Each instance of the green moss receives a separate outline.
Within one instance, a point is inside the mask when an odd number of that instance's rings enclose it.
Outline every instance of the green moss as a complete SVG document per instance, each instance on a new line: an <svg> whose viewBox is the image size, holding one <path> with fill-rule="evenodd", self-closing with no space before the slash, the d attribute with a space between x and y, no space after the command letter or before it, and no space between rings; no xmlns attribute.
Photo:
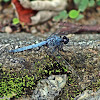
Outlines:
<svg viewBox="0 0 100 100"><path fill-rule="evenodd" d="M3 96L7 97L11 97L10 98L14 96L15 94L17 99L19 97L23 94L25 94L25 93L27 89L27 88L32 89L32 86L35 85L34 81L34 77L30 77L27 75L23 77L17 76L15 75L17 74L12 73L14 74L10 73L3 72L2 75L2 79L0 79L0 97L5 97Z"/></svg>
<svg viewBox="0 0 100 100"><path fill-rule="evenodd" d="M34 64L34 68L33 70L29 69L24 69L20 71L15 71L14 69L7 71L2 71L1 77L3 77L0 80L0 97L8 96L6 97L10 96L10 98L14 96L14 97L18 98L24 94L31 94L30 91L35 88L37 81L41 81L40 80L49 76L52 74L62 74L67 72L67 70L65 66L65 62L59 61L62 59L59 57L56 58L58 59L56 62L55 58L54 58L47 56L43 59L45 60L37 60L39 61ZM27 68L31 68L31 66L27 64Z"/></svg>

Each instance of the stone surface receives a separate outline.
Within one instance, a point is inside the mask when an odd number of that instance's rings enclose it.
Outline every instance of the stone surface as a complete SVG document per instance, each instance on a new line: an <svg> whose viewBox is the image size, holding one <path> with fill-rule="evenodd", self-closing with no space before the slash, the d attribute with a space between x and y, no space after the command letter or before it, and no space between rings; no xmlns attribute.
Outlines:
<svg viewBox="0 0 100 100"><path fill-rule="evenodd" d="M46 82L44 80L44 83L53 83L51 84L55 83L55 86L53 89L54 90L51 94L56 92L53 92L57 89L55 87L59 85L58 84L57 81L61 82L60 83L59 87L64 87L64 85L61 78L60 77L56 78L56 82L51 78L49 77L48 80L46 78L49 76L44 76L46 75L38 73L39 71L39 67L43 72L45 68L44 68L46 64L50 65L54 62L49 59L45 60L43 60L45 55L47 55L43 48L37 51L37 48L34 52L34 50L30 50L22 52L11 54L13 53L8 53L8 50L14 49L20 47L21 47L32 44L38 43L43 40L45 40L46 39L41 37L43 37L43 33L40 37L33 36L32 34L21 33L13 34L0 33L0 67L5 71L10 71L7 69L9 69L13 72L17 71L17 72L24 69L29 70L27 74L32 74L34 77L34 81L38 81L41 79L41 75L43 79L47 80ZM72 67L76 73L80 78L80 80L78 80L73 72L72 73L73 79L73 81L75 77L75 83L79 83L77 85L81 90L85 89L90 86L92 87L93 86L92 82L93 83L97 84L100 78L100 34L82 34L78 35L78 34L70 37L70 40L68 44L64 46L64 48L65 52L60 52L62 55L63 59L60 61L66 60ZM37 64L37 61L39 61L38 65L35 67L34 68L35 61ZM74 91L67 87L70 87L68 86L66 87L68 88L64 91L66 92L68 90ZM68 66L68 64L66 64L68 68L71 72L73 70L69 67ZM42 87L41 89L44 88L45 91L47 91L47 88ZM64 98L66 100L65 96L62 96L62 98ZM70 91L70 96L71 94L74 98L73 93L72 95ZM49 79L50 78L51 82L48 81ZM46 92L44 92L45 96L46 94ZM56 69L51 69L54 70ZM68 84L69 86L69 83ZM73 85L72 86L73 88ZM58 95L58 92L57 93Z"/></svg>
<svg viewBox="0 0 100 100"><path fill-rule="evenodd" d="M96 92L91 91L93 90L87 90L85 91L81 94L77 96L74 100L100 100L100 89Z"/></svg>
<svg viewBox="0 0 100 100"><path fill-rule="evenodd" d="M32 96L31 100L54 100L55 97L59 95L59 93L64 86L65 86L67 79L66 73L65 75L52 75L50 76L46 79L41 80L37 85L36 89L34 90Z"/></svg>

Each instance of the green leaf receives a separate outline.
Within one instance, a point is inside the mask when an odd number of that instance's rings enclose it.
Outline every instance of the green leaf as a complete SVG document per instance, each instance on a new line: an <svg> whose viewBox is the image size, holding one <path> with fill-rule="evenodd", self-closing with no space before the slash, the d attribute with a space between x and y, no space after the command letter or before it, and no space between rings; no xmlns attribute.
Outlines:
<svg viewBox="0 0 100 100"><path fill-rule="evenodd" d="M75 20L77 21L85 17L84 16L83 14L79 14L79 15Z"/></svg>
<svg viewBox="0 0 100 100"><path fill-rule="evenodd" d="M20 23L18 18L13 18L13 24L15 24L15 25Z"/></svg>
<svg viewBox="0 0 100 100"><path fill-rule="evenodd" d="M80 4L79 5L79 11L83 12L83 10L84 12L87 7L89 2L88 0L87 0L81 0Z"/></svg>
<svg viewBox="0 0 100 100"><path fill-rule="evenodd" d="M100 6L100 0L99 0L95 3L99 6Z"/></svg>
<svg viewBox="0 0 100 100"><path fill-rule="evenodd" d="M59 21L60 19L60 17L59 16L55 16L53 19L56 21Z"/></svg>
<svg viewBox="0 0 100 100"><path fill-rule="evenodd" d="M74 2L77 6L78 4L79 6L80 0L74 0Z"/></svg>
<svg viewBox="0 0 100 100"><path fill-rule="evenodd" d="M2 0L5 2L9 2L11 0Z"/></svg>
<svg viewBox="0 0 100 100"><path fill-rule="evenodd" d="M61 11L58 15L53 18L55 21L58 21L62 19L66 19L68 16L67 11L65 10L63 11Z"/></svg>
<svg viewBox="0 0 100 100"><path fill-rule="evenodd" d="M69 16L68 15L66 10L62 11L59 13L61 19L65 19Z"/></svg>
<svg viewBox="0 0 100 100"><path fill-rule="evenodd" d="M78 17L79 13L79 11L75 10L71 10L69 13L69 17L73 19Z"/></svg>
<svg viewBox="0 0 100 100"><path fill-rule="evenodd" d="M89 4L88 5L89 7L93 7L95 5L95 1L93 0L89 0Z"/></svg>
<svg viewBox="0 0 100 100"><path fill-rule="evenodd" d="M1 62L0 64L0 68L2 66Z"/></svg>

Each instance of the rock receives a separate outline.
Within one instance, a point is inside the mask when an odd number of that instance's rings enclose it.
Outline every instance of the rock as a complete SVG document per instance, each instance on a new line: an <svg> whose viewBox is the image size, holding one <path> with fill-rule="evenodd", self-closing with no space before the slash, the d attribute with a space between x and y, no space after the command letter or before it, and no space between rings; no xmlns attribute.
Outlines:
<svg viewBox="0 0 100 100"><path fill-rule="evenodd" d="M91 91L93 90L87 90L85 91L81 94L77 96L74 100L100 100L100 89L96 92Z"/></svg>
<svg viewBox="0 0 100 100"><path fill-rule="evenodd" d="M71 91L68 95L70 99L71 96L75 97L74 94L76 95L76 93L71 94L71 93L73 90L74 89L71 90L70 87L74 87L74 85L70 83L66 84L67 89L63 86L65 86L65 82L62 81L66 80L60 76L53 75L47 78L44 74L40 74L38 69L40 68L43 72L44 71L43 66L44 68L46 62L48 64L50 64L51 63L49 59L45 60L45 62L44 63L44 56L48 54L47 53L43 51L42 47L40 50L33 51L35 50L29 50L22 52L11 54L5 51L15 49L15 47L22 47L28 45L35 44L37 40L37 44L38 43L41 41L47 39L45 38L40 38L44 35L42 33L41 37L39 36L35 36L35 38L32 34L28 34L22 33L12 34L0 33L0 60L1 68L3 68L7 71L10 71L6 69L15 68L11 70L14 72L17 71L21 69L21 67L26 69L31 71L27 74L29 74L30 76L31 72L34 77L34 81L32 82L35 82L42 78L41 77L42 76L43 76L42 79L44 79L39 83L38 81L38 84L36 90L34 90L33 96L36 97L34 98L39 97L40 94L41 96L41 92L43 92L43 96L45 96L40 98L46 98L47 94L51 96L48 96L48 100L53 99L57 95L59 95L59 91L61 91L61 87L64 87L65 89L64 93L67 91ZM99 69L100 63L100 34L75 34L75 35L70 37L70 40L68 44L64 46L64 48L65 52L60 51L60 54L61 52L63 58L65 58L69 64L70 64L80 77L81 79L82 80L77 80L77 78L71 72L71 77L75 84L77 83L77 86L80 91L84 91L82 90L87 88L85 87L95 87L93 89L99 86L98 83L98 82L100 78L100 73ZM37 61L41 62L35 67L34 66L34 62L38 62ZM72 69L68 67L69 71L70 70ZM94 86L94 82L97 85L95 86ZM60 98L66 97L65 95ZM50 90L50 93L48 93L48 90ZM48 34L45 36L49 36ZM66 99L67 98L63 99L66 100ZM58 58L57 61L59 60ZM25 70L20 70L23 71ZM36 93L36 96L34 96L35 95ZM55 80L55 84L54 82ZM57 92L56 90L57 88Z"/></svg>
<svg viewBox="0 0 100 100"><path fill-rule="evenodd" d="M50 19L56 15L60 12L64 10L65 10L65 9L67 6L67 0L53 0L47 1L49 0L42 1L44 0L35 1L31 1L31 2L28 0L19 0L21 5L25 8L29 8L34 11L36 11L34 10L38 11L36 14L30 17L31 19L31 24L33 24L33 25L42 23ZM20 13L19 15L21 15Z"/></svg>
<svg viewBox="0 0 100 100"><path fill-rule="evenodd" d="M11 33L12 31L11 27L7 26L5 28L5 32L7 33Z"/></svg>
<svg viewBox="0 0 100 100"><path fill-rule="evenodd" d="M35 27L32 27L31 30L32 35L33 34L37 33L37 31Z"/></svg>
<svg viewBox="0 0 100 100"><path fill-rule="evenodd" d="M36 89L34 90L32 96L31 100L54 100L55 97L59 95L59 93L64 86L65 86L67 79L66 73L65 75L52 75L50 76L46 79L41 80L37 85Z"/></svg>

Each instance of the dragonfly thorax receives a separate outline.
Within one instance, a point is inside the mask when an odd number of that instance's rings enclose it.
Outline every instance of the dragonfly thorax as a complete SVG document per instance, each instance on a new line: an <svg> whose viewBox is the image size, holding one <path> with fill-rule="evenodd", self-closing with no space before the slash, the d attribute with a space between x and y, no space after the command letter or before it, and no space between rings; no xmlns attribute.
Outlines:
<svg viewBox="0 0 100 100"><path fill-rule="evenodd" d="M65 36L62 38L58 36L54 35L50 37L47 39L47 46L50 47L57 47L63 44L63 43L66 44L69 42L69 39Z"/></svg>
<svg viewBox="0 0 100 100"><path fill-rule="evenodd" d="M47 39L47 46L49 47L53 47L60 46L62 43L63 39L58 36L54 35L48 38Z"/></svg>

